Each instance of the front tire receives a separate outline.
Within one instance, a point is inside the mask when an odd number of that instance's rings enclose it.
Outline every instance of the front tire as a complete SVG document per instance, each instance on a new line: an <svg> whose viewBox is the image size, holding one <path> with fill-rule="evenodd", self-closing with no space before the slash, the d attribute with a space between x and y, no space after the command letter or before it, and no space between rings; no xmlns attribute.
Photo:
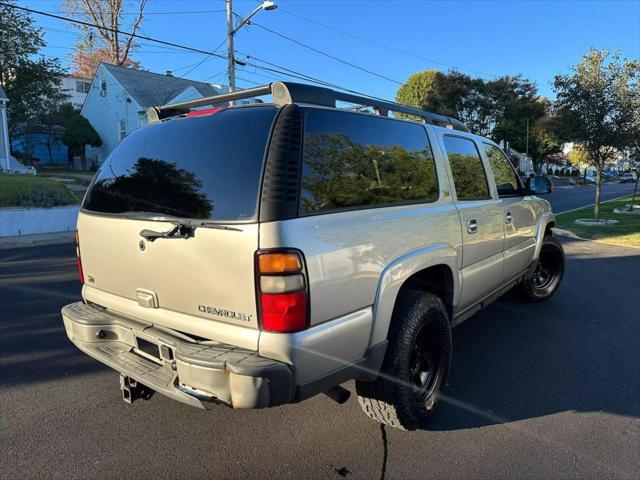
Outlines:
<svg viewBox="0 0 640 480"><path fill-rule="evenodd" d="M444 388L451 360L452 345L450 324L447 311L442 301L436 295L418 291L409 290L402 293L395 307L389 332L389 343L381 371L375 382L356 381L356 388L360 405L366 414L373 419L392 427L404 430L412 430L423 427L433 412L440 393Z"/></svg>
<svg viewBox="0 0 640 480"><path fill-rule="evenodd" d="M516 288L516 292L522 300L529 302L539 302L547 300L554 295L563 277L565 266L565 259L563 247L559 241L552 236L548 235L544 237L540 253L539 259L533 272L524 279Z"/></svg>

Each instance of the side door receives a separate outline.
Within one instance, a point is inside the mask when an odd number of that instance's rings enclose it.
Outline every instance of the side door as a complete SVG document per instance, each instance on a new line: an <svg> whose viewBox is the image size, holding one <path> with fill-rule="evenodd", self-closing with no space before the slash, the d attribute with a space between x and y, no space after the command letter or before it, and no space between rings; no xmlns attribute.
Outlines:
<svg viewBox="0 0 640 480"><path fill-rule="evenodd" d="M504 255L504 266L502 280L506 282L514 278L527 268L531 261L535 249L536 207L530 196L524 196L524 187L513 166L501 149L492 143L485 141L482 146L486 158L492 172L504 219L505 236L503 249Z"/></svg>
<svg viewBox="0 0 640 480"><path fill-rule="evenodd" d="M447 157L453 185L454 201L459 213L462 231L462 292L460 302L460 311L474 304L488 294L499 284L502 277L503 261L504 224L502 207L499 200L492 196L486 168L480 154L478 146L472 138L456 134L443 134L441 138L443 148Z"/></svg>

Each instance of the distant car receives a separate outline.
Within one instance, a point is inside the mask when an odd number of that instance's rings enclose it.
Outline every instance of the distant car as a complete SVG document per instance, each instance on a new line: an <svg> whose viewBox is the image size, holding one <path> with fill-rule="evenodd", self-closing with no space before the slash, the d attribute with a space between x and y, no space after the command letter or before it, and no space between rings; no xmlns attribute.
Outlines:
<svg viewBox="0 0 640 480"><path fill-rule="evenodd" d="M585 180L587 183L591 183L595 184L596 182L596 176L594 175L587 175L585 176Z"/></svg>
<svg viewBox="0 0 640 480"><path fill-rule="evenodd" d="M620 183L635 182L637 181L637 176L635 172L630 172L624 174L620 176Z"/></svg>

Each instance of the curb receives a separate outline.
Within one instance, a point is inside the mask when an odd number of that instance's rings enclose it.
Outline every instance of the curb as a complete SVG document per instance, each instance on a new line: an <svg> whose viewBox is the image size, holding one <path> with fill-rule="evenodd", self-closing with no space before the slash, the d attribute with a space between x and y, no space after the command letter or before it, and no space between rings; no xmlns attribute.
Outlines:
<svg viewBox="0 0 640 480"><path fill-rule="evenodd" d="M27 235L6 237L0 237L0 250L4 250L17 248L43 246L68 243L73 243L75 239L75 230L71 231L48 233Z"/></svg>

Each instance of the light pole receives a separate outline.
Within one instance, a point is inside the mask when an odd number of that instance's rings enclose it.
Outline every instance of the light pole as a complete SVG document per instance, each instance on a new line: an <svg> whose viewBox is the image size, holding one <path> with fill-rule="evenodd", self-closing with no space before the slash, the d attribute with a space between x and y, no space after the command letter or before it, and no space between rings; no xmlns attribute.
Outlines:
<svg viewBox="0 0 640 480"><path fill-rule="evenodd" d="M277 8L277 4L270 0L265 0L246 17L240 20L238 24L234 27L233 22L232 0L226 0L227 28L228 64L227 72L228 74L228 91L230 92L235 91L235 69L234 46L234 35L239 29L249 22L252 17L262 10L273 10Z"/></svg>

